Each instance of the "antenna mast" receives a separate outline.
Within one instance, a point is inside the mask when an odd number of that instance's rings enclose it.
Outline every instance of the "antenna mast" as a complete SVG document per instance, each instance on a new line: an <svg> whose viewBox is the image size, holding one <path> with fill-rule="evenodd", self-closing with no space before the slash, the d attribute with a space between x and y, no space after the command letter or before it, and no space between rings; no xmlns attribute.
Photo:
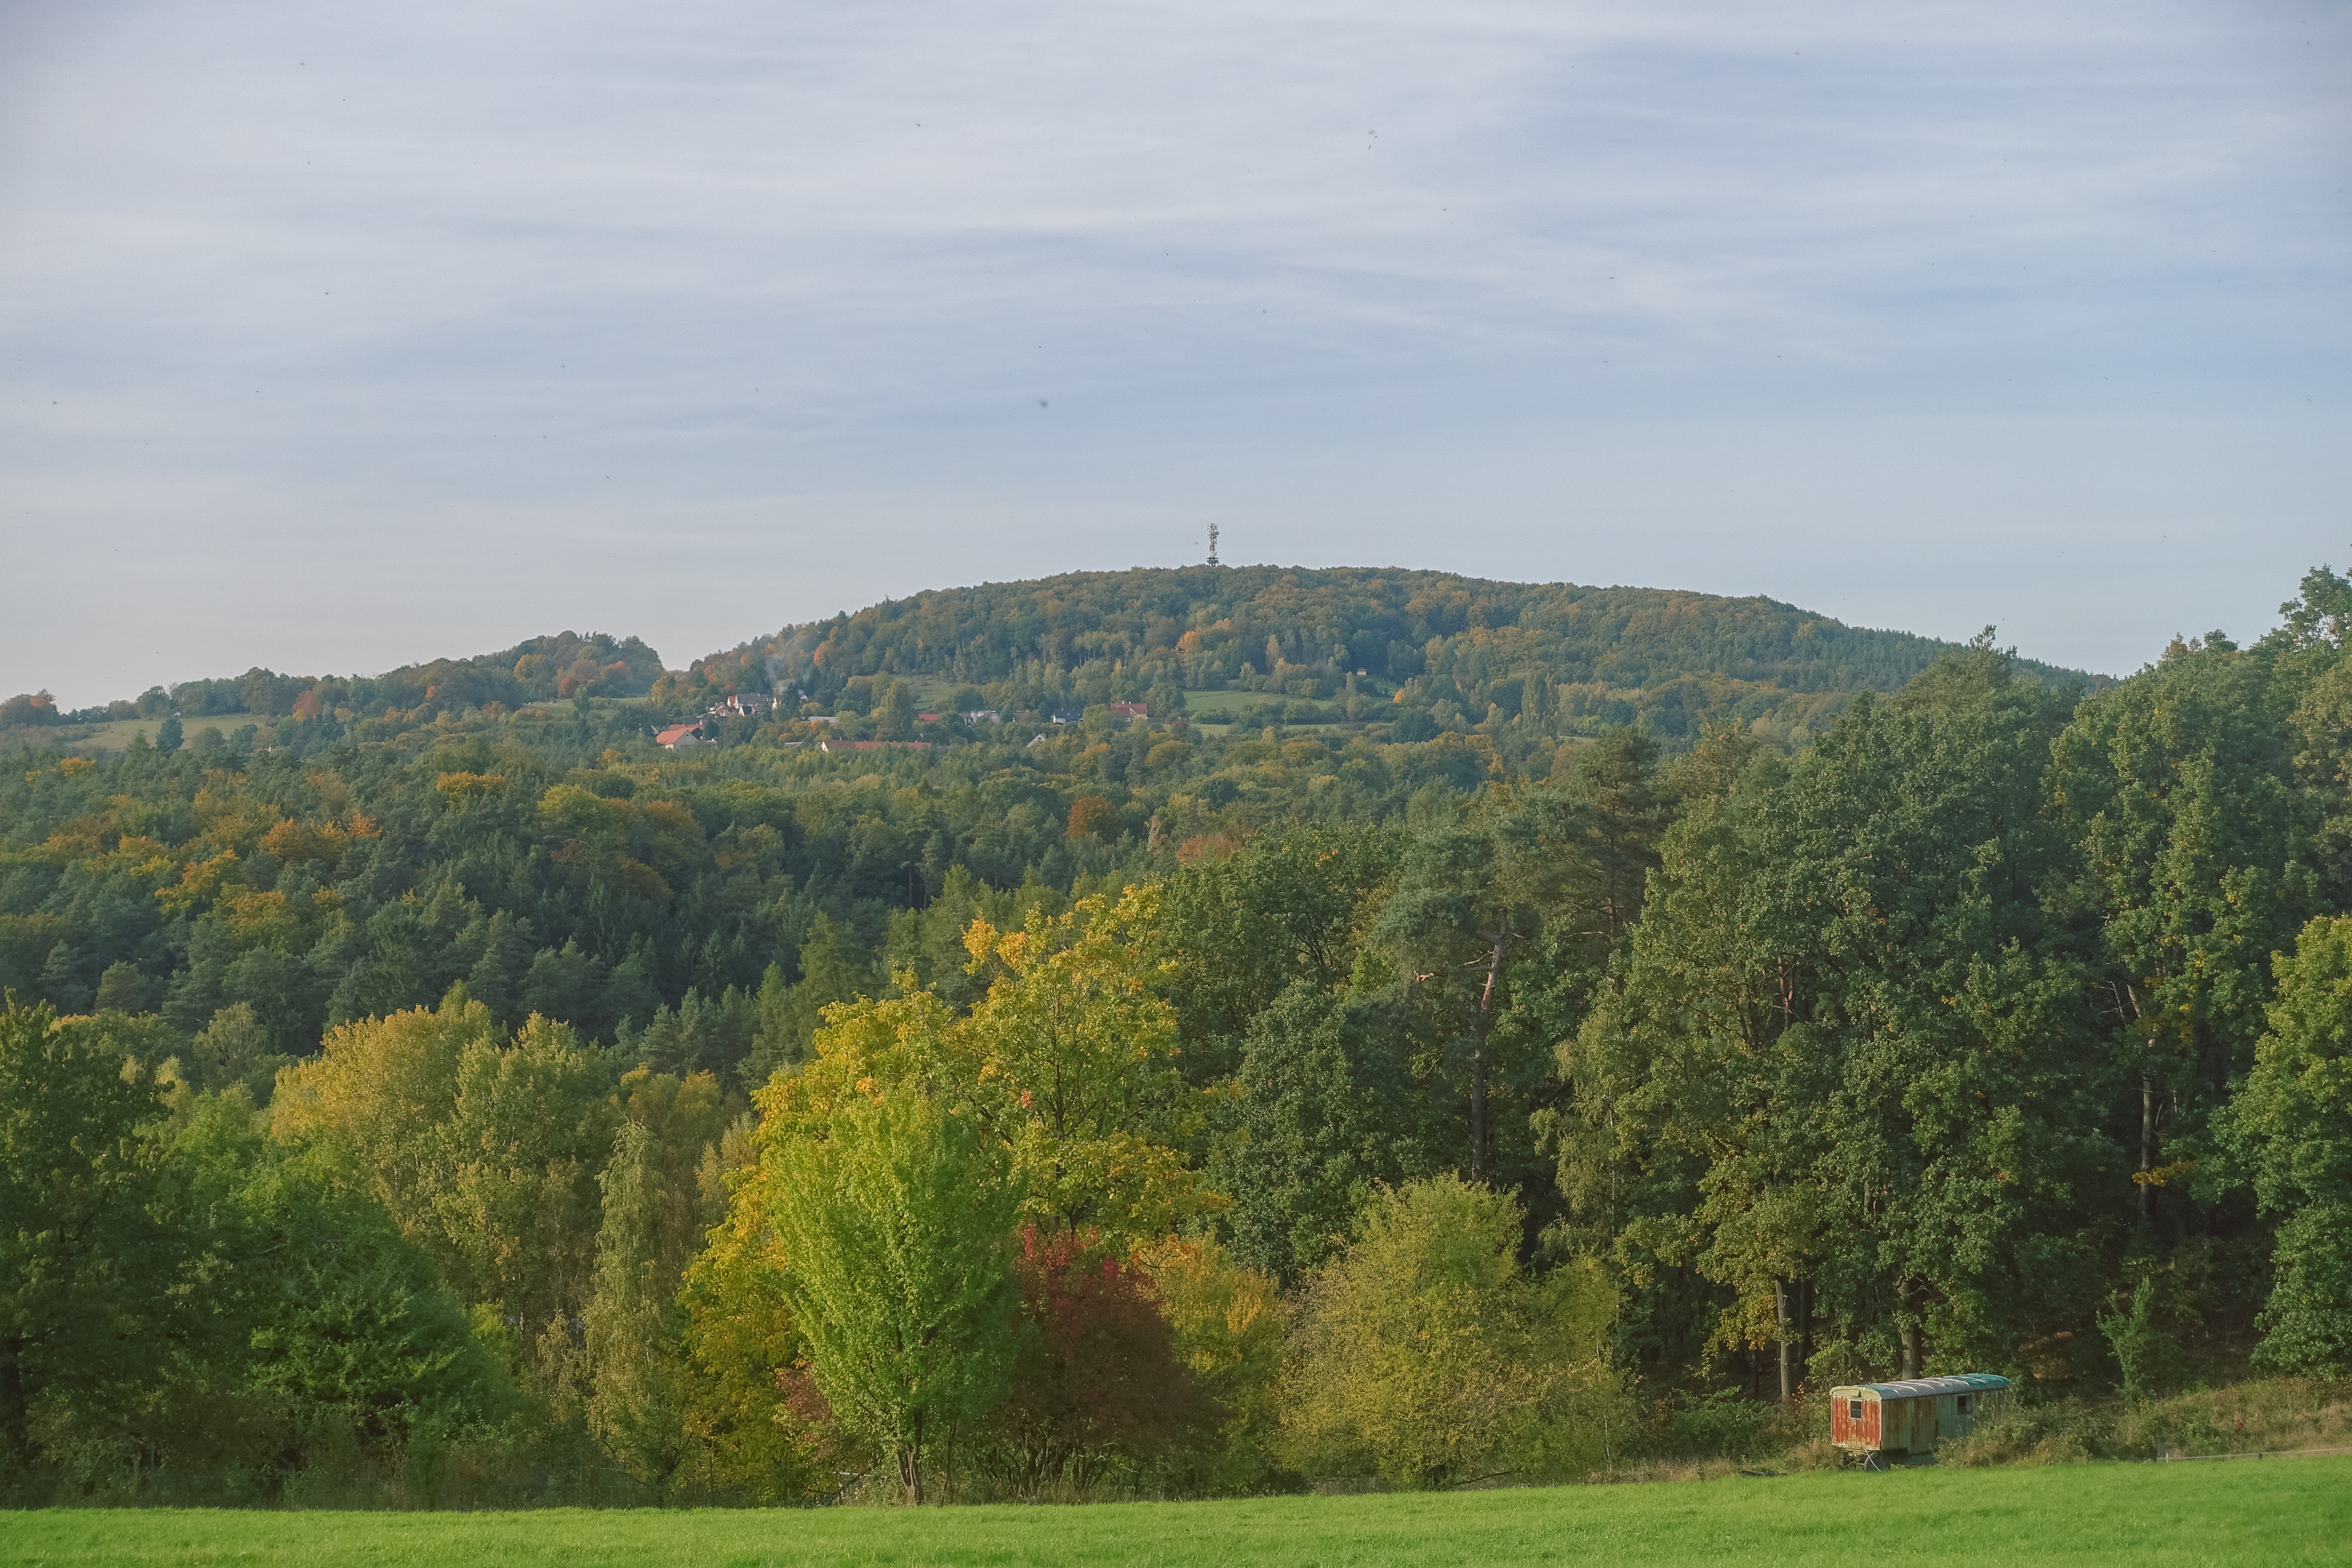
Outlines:
<svg viewBox="0 0 2352 1568"><path fill-rule="evenodd" d="M1218 525L1213 521L1208 528L1209 547L1206 563L1213 566L1219 564L1217 547L1219 532Z"/></svg>

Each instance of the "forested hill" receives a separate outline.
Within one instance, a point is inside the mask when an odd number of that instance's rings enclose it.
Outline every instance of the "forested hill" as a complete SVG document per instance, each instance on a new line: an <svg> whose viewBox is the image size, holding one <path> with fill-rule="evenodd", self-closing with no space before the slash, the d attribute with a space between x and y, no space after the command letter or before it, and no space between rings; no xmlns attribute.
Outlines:
<svg viewBox="0 0 2352 1568"><path fill-rule="evenodd" d="M698 662L674 688L717 692L788 684L826 700L863 676L931 677L985 689L1004 707L1146 697L1152 689L1262 691L1279 698L1335 700L1355 690L1398 706L1433 708L1445 728L1448 704L1475 724L1494 706L1517 716L1539 673L1567 721L1642 722L1667 740L1695 733L1705 718L1736 719L1795 740L1816 729L1856 690L1895 690L1954 646L1914 634L1858 628L1760 595L1733 598L1673 590L1495 582L1444 573L1370 568L1197 567L1091 573L923 593L801 626ZM2021 660L2018 668L2051 683L2104 684L2089 675Z"/></svg>
<svg viewBox="0 0 2352 1568"><path fill-rule="evenodd" d="M505 710L535 700L644 697L664 673L657 653L635 636L618 639L599 632L583 637L570 631L532 637L504 650L404 666L373 676L304 676L254 667L240 676L190 679L74 712L60 712L47 692L21 693L0 703L0 731L174 715L190 721L242 715L259 721L289 717L308 721L330 714L373 716L423 708Z"/></svg>
<svg viewBox="0 0 2352 1568"><path fill-rule="evenodd" d="M693 718L736 692L783 696L781 713L870 713L881 690L897 684L935 708L1043 716L1128 700L1171 714L1187 707L1186 694L1225 694L1192 707L1196 718L1263 724L1389 723L1388 740L1417 741L1525 717L1550 734L1591 736L1612 725L1639 725L1677 752L1709 722L1735 724L1782 747L1807 744L1861 691L1894 692L1957 645L1905 632L1861 628L1763 596L1726 597L1676 590L1502 583L1429 571L1198 566L1091 573L927 592L783 629L670 671L639 638L561 632L487 655L441 658L370 677L303 676L255 668L242 675L194 680L67 714L39 692L0 702L0 732L58 745L92 737L57 728L131 719L371 720L478 710L493 716L551 700L643 698L646 720ZM2106 686L2106 678L2016 658L2018 672L2054 688Z"/></svg>

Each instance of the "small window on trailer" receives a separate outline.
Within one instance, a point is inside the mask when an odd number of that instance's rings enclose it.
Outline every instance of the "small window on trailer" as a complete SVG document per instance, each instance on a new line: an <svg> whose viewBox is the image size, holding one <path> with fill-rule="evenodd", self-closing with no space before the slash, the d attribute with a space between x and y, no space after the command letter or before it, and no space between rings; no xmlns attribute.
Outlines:
<svg viewBox="0 0 2352 1568"><path fill-rule="evenodd" d="M1965 1414L1970 1410L1971 1395L1967 1394L1962 1394L1957 1396L1956 1408L1958 1413Z"/></svg>
<svg viewBox="0 0 2352 1568"><path fill-rule="evenodd" d="M1849 1419L1861 1419L1864 1414L1864 1401L1858 1398L1849 1400Z"/></svg>

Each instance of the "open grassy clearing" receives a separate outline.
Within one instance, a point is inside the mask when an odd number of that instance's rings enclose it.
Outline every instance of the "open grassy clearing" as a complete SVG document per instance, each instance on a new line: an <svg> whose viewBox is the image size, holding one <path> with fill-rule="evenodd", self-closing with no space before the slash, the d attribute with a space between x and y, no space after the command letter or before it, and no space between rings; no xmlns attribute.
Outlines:
<svg viewBox="0 0 2352 1568"><path fill-rule="evenodd" d="M1083 1507L478 1513L248 1512L170 1510L58 1510L0 1516L0 1563L62 1564L692 1564L697 1568L761 1564L1433 1563L1604 1563L1675 1564L1738 1561L1793 1564L2129 1562L2137 1564L2346 1563L2352 1560L2352 1458L2285 1458L2236 1463L1843 1473L1679 1484Z"/></svg>
<svg viewBox="0 0 2352 1568"><path fill-rule="evenodd" d="M518 707L517 711L536 711L558 717L569 717L573 711L578 697L530 699ZM586 699L593 710L641 709L645 700L643 697L614 697L591 695Z"/></svg>
<svg viewBox="0 0 2352 1568"><path fill-rule="evenodd" d="M152 743L162 721L161 718L110 721L93 724L79 724L27 729L10 729L5 740L40 746L54 746L74 752L87 753L95 751L116 752L125 750L133 735L143 736ZM251 715L236 714L183 721L186 734L191 740L199 729L208 724L220 728L224 735L239 723L258 722Z"/></svg>
<svg viewBox="0 0 2352 1568"><path fill-rule="evenodd" d="M1282 734L1288 739L1313 738L1321 739L1360 732L1362 727L1336 724L1286 724L1279 726ZM1244 738L1255 736L1262 727L1254 725L1236 730L1235 724L1229 721L1202 721L1195 726L1220 738L1233 738L1237 733Z"/></svg>
<svg viewBox="0 0 2352 1568"><path fill-rule="evenodd" d="M1245 690L1187 691L1185 695L1186 714L1197 721L1225 721L1238 710L1267 701L1280 702L1286 700L1282 696Z"/></svg>

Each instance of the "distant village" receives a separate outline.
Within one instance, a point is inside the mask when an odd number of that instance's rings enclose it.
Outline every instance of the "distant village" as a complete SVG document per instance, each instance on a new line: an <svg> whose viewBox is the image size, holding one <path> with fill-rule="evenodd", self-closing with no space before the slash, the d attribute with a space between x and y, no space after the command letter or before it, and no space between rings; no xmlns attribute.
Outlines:
<svg viewBox="0 0 2352 1568"><path fill-rule="evenodd" d="M772 697L757 693L736 693L709 707L702 719L670 725L656 732L656 743L666 750L679 751L716 742L707 727L712 721L741 719L757 720L769 716L777 705ZM826 737L811 742L783 742L787 749L809 743L821 752L838 752L893 748L927 749L931 743L924 741L854 740ZM918 712L916 720L922 724L938 724L954 716L969 726L1001 723L1003 715L995 709L977 709L952 715L941 712ZM1121 722L1149 719L1148 702L1114 702L1107 705L1111 717ZM1051 724L1058 726L1080 722L1084 715L1076 710L1057 710L1045 716ZM825 727L835 722L834 715L803 716L802 722Z"/></svg>

